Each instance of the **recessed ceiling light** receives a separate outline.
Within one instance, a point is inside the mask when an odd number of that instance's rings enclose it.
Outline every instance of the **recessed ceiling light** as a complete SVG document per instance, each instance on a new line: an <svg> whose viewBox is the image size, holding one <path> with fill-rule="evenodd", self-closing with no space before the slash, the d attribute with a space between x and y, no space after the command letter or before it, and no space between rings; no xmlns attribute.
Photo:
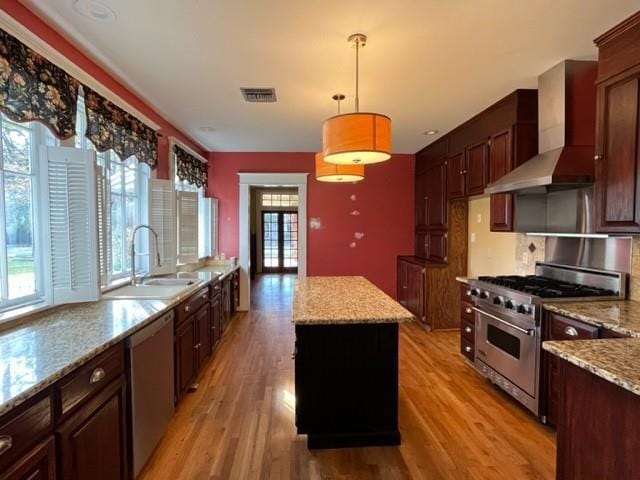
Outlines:
<svg viewBox="0 0 640 480"><path fill-rule="evenodd" d="M211 133L215 131L215 128L210 126L203 126L199 127L199 130L206 133Z"/></svg>
<svg viewBox="0 0 640 480"><path fill-rule="evenodd" d="M439 131L434 129L433 130L429 130L422 133L425 135L435 135L439 133Z"/></svg>
<svg viewBox="0 0 640 480"><path fill-rule="evenodd" d="M75 12L85 17L95 21L107 23L115 21L116 15L114 11L108 6L99 0L73 0L72 7Z"/></svg>

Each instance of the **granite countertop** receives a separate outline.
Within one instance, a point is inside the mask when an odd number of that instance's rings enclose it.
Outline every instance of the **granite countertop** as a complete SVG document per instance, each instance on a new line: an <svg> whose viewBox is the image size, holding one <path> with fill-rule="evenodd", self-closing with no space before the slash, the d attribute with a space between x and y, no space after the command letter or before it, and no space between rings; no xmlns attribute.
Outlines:
<svg viewBox="0 0 640 480"><path fill-rule="evenodd" d="M387 323L413 322L414 318L410 312L363 277L359 276L335 276L333 277L307 277L296 280L292 313L292 323L299 325Z"/></svg>
<svg viewBox="0 0 640 480"><path fill-rule="evenodd" d="M15 327L0 331L0 416L55 382L95 356L146 326L198 290L219 278L223 278L238 268L237 266L213 266L189 274L202 281L188 288L178 296L168 300L150 299L128 300L108 299L87 303L62 305L33 315L21 321Z"/></svg>
<svg viewBox="0 0 640 480"><path fill-rule="evenodd" d="M640 338L640 302L629 300L617 300L618 301L552 302L542 304L544 308L556 313L597 326L606 328L624 335L629 335L633 337Z"/></svg>
<svg viewBox="0 0 640 480"><path fill-rule="evenodd" d="M635 394L640 395L640 338L628 338L626 339L606 339L562 341L551 341L543 342L543 349L552 353L563 359Z"/></svg>

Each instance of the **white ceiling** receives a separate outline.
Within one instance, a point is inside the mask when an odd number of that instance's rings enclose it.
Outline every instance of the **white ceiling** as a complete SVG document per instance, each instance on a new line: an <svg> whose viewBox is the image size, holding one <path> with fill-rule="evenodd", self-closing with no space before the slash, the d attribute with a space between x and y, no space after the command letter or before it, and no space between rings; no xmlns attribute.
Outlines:
<svg viewBox="0 0 640 480"><path fill-rule="evenodd" d="M157 109L164 116L211 151L319 151L322 119L337 113L331 95L338 91L347 95L342 112L353 109L354 79L354 51L345 43L348 35L359 30L370 37L361 55L360 110L385 113L393 119L394 153L413 153L438 137L422 135L425 130L436 129L444 133L516 88L535 88L537 75L564 58L596 58L592 39L638 9L638 0L368 0L102 0L118 15L114 23L100 23L84 18L71 9L72 0L21 0ZM276 87L278 102L274 104L248 104L243 101L239 87ZM201 132L199 126L214 126L214 133Z"/></svg>

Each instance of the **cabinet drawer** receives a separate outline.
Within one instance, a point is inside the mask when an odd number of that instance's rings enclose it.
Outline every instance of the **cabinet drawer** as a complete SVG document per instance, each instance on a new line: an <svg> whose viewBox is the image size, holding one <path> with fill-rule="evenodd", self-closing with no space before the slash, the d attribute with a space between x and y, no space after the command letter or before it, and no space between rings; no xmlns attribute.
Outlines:
<svg viewBox="0 0 640 480"><path fill-rule="evenodd" d="M473 305L465 302L462 302L461 307L461 316L463 320L473 323L475 322L475 313L472 309Z"/></svg>
<svg viewBox="0 0 640 480"><path fill-rule="evenodd" d="M55 480L55 440L52 434L48 438L15 462L8 471L4 471L4 468L0 467L3 473L0 473L0 480Z"/></svg>
<svg viewBox="0 0 640 480"><path fill-rule="evenodd" d="M197 311L209 300L209 287L205 287L194 294L188 299L181 303L176 309L176 316L177 320L175 324L177 326Z"/></svg>
<svg viewBox="0 0 640 480"><path fill-rule="evenodd" d="M599 337L599 327L575 320L556 314L550 314L549 321L549 340L556 340L592 339Z"/></svg>
<svg viewBox="0 0 640 480"><path fill-rule="evenodd" d="M461 336L469 342L474 343L475 341L475 326L473 322L469 322L463 319L461 323Z"/></svg>
<svg viewBox="0 0 640 480"><path fill-rule="evenodd" d="M470 342L464 338L461 338L461 353L466 357L472 362L474 362L474 344Z"/></svg>
<svg viewBox="0 0 640 480"><path fill-rule="evenodd" d="M51 400L49 394L43 398L16 408L17 413L11 412L0 420L0 471L3 471L30 448L52 428L51 407Z"/></svg>
<svg viewBox="0 0 640 480"><path fill-rule="evenodd" d="M460 290L461 300L464 302L471 302L472 300L471 292L471 288L469 285L465 284L461 284L460 286Z"/></svg>
<svg viewBox="0 0 640 480"><path fill-rule="evenodd" d="M221 282L217 281L217 282L211 284L210 287L210 298L212 299L220 294L222 290L222 287Z"/></svg>
<svg viewBox="0 0 640 480"><path fill-rule="evenodd" d="M124 372L124 353L123 344L120 343L95 358L65 377L55 386L54 391L56 402L57 414L64 416L85 400L107 385Z"/></svg>

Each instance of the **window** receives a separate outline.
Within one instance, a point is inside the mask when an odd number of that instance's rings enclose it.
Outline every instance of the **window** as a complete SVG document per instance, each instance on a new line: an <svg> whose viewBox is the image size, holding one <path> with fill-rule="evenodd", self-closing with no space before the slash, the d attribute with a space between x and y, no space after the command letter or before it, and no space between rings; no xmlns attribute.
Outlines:
<svg viewBox="0 0 640 480"><path fill-rule="evenodd" d="M177 175L174 175L175 190L179 192L182 191L197 193L197 209L198 223L197 256L201 258L214 255L217 247L215 240L215 236L217 221L217 200L205 196L204 188L199 188L185 181L180 180ZM175 154L172 153L173 169L175 172ZM178 240L178 251L180 264L180 246ZM180 214L180 208L178 208L178 217ZM180 218L178 218L178 224L180 224Z"/></svg>
<svg viewBox="0 0 640 480"><path fill-rule="evenodd" d="M41 299L44 294L45 285L43 285L38 222L38 154L40 145L56 146L57 140L47 129L38 123L34 122L19 124L0 114L0 184L2 191L0 198L0 231L5 232L0 237L0 311L7 310Z"/></svg>
<svg viewBox="0 0 640 480"><path fill-rule="evenodd" d="M131 272L131 259L129 253L129 243L134 226L147 223L147 201L148 179L150 175L150 168L145 163L139 163L135 157L130 157L123 162L112 150L96 154L98 167L102 168L107 210L99 219L104 223L100 227L102 231L108 232L106 240L102 247L108 252L99 252L106 265L101 282L104 286L115 280L128 276ZM148 231L140 230L136 238L136 271L144 272L149 270L149 246ZM84 135L86 127L86 119L83 99L79 97L75 142L77 148L95 150L94 146Z"/></svg>
<svg viewBox="0 0 640 480"><path fill-rule="evenodd" d="M261 198L261 202L262 206L269 207L298 207L298 194L288 193L262 193Z"/></svg>

